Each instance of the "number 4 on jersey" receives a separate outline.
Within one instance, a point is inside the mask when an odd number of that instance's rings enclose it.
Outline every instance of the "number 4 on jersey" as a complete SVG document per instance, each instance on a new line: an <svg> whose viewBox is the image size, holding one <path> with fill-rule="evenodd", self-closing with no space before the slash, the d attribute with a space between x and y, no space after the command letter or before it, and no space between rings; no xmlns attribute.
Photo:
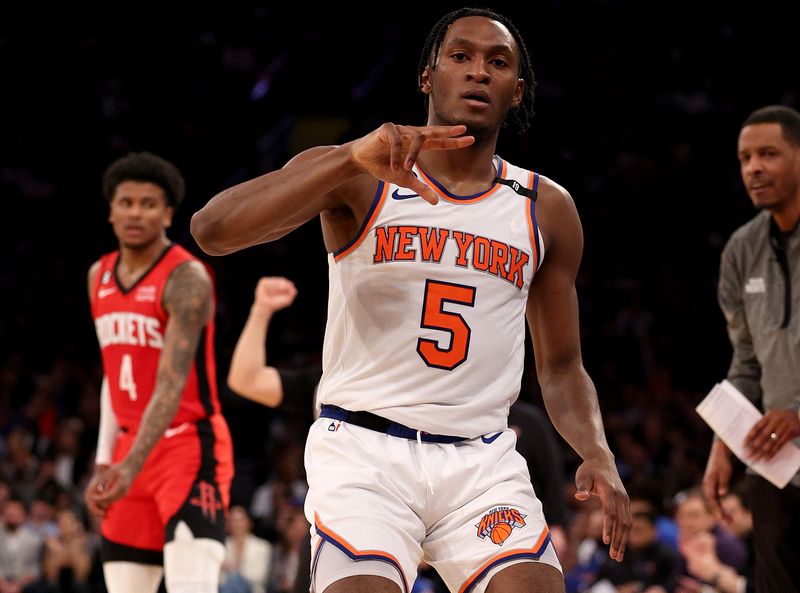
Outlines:
<svg viewBox="0 0 800 593"><path fill-rule="evenodd" d="M426 282L421 323L422 328L440 330L450 334L449 348L440 348L438 341L425 338L418 338L417 351L425 363L429 366L446 370L453 370L467 359L471 334L471 329L460 314L444 310L445 302L474 307L476 287L437 281L428 279Z"/></svg>
<svg viewBox="0 0 800 593"><path fill-rule="evenodd" d="M133 375L131 354L124 354L121 361L119 376L119 389L122 391L127 391L131 400L134 401L137 399L137 390Z"/></svg>

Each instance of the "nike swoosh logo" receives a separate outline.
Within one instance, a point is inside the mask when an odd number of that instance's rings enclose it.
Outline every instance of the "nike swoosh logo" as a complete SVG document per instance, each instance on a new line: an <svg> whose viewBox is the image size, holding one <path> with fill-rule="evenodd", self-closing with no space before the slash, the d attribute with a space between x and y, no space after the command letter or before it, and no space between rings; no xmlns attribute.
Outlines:
<svg viewBox="0 0 800 593"><path fill-rule="evenodd" d="M503 434L503 432L501 431L490 437L482 436L481 438L482 442L486 444L490 444L494 442L499 436Z"/></svg>
<svg viewBox="0 0 800 593"><path fill-rule="evenodd" d="M164 431L164 437L168 438L172 437L182 432L189 426L189 422L185 422L180 425L176 427L168 429Z"/></svg>
<svg viewBox="0 0 800 593"><path fill-rule="evenodd" d="M107 296L116 292L116 288L109 288L107 289L100 289L98 292L98 296L101 300Z"/></svg>
<svg viewBox="0 0 800 593"><path fill-rule="evenodd" d="M419 197L419 194L415 193L409 194L401 194L399 193L399 189L396 189L392 194L392 198L396 200L401 200L408 199L416 197Z"/></svg>

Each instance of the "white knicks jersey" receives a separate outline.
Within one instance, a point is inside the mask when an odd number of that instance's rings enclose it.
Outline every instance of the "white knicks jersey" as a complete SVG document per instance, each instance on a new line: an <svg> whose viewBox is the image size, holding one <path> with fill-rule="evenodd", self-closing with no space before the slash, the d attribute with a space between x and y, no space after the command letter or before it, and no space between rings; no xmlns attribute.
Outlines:
<svg viewBox="0 0 800 593"><path fill-rule="evenodd" d="M434 207L407 188L381 181L371 208L356 238L329 257L329 304L323 354L323 372L317 401L355 411L367 411L424 432L472 438L506 428L509 408L518 395L524 363L525 309L533 274L541 264L544 249L535 218L535 200L525 196L536 190L539 176L494 157L499 180L486 192L466 197L452 195L416 166L413 172L436 190L441 200Z"/></svg>

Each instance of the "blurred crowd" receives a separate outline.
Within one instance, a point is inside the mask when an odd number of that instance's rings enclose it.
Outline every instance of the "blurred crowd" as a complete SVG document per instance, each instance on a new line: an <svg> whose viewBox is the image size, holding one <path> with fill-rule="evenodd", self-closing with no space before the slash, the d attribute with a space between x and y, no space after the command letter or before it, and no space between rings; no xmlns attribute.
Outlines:
<svg viewBox="0 0 800 593"><path fill-rule="evenodd" d="M249 2L184 14L176 8L125 16L125 32L110 26L90 31L74 11L52 15L77 24L53 30L5 20L0 29L0 64L10 85L0 98L0 197L15 213L0 236L0 591L103 591L97 526L84 509L80 495L92 468L99 413L100 362L87 302L86 271L98 255L115 247L100 194L100 174L110 161L130 150L150 150L175 162L187 178L188 196L170 231L171 238L198 253L188 233L188 218L220 189L278 166L306 146L350 140L386 121L419 124L424 114L415 79L417 55L430 25L454 3L399 11L394 19L375 21L326 8L308 15ZM584 361L598 388L608 437L632 500L635 523L625 563L610 563L599 536L598 509L574 502L572 477L578 461L563 441L562 483L568 512L559 554L571 591L698 591L713 580L721 563L745 575L750 568L746 500L731 494L736 523L717 525L697 493L712 435L693 410L708 389L725 374L730 352L715 295L719 256L726 236L753 214L738 177L734 143L742 120L754 108L771 103L800 104L797 80L780 74L792 70L789 19L776 19L764 30L756 16L705 10L683 1L661 5L610 0L585 3L579 20L567 3L551 0L532 7L494 5L514 19L527 41L538 80L536 117L530 134L501 140L501 156L557 180L572 192L584 225L586 245L579 285ZM306 524L301 511L305 488L302 451L308 419L257 407L219 385L234 439L236 464L228 550L229 591L291 592ZM218 374L223 379L258 276L289 276L300 289L295 305L275 318L269 339L270 363L289 368L319 363L327 295L326 262L318 225L312 222L283 240L210 262L217 279ZM541 404L530 353L521 399ZM444 591L433 573L425 567L416 591Z"/></svg>

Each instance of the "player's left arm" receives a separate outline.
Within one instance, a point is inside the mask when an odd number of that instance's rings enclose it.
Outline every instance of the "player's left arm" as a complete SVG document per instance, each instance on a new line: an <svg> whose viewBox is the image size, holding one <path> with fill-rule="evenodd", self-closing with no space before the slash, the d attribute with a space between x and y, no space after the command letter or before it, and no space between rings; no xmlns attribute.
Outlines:
<svg viewBox="0 0 800 593"><path fill-rule="evenodd" d="M168 314L168 321L165 329L163 350L159 359L155 389L143 415L134 443L123 461L108 468L110 474L100 493L94 498L101 504L109 504L125 494L150 453L169 425L178 409L186 380L195 356L202 330L213 314L213 290L209 274L199 262L193 261L181 265L172 273L165 287L163 298L163 304Z"/></svg>
<svg viewBox="0 0 800 593"><path fill-rule="evenodd" d="M622 561L632 523L628 497L620 478L605 436L596 390L583 365L580 347L578 302L575 281L583 251L583 236L580 221L573 200L567 191L549 180L541 177L537 214L547 250L541 267L534 278L527 303L526 314L533 340L538 377L548 413L555 427L583 460L576 473L577 499L584 500L595 494L600 498L604 512L603 541L610 546L610 557Z"/></svg>

